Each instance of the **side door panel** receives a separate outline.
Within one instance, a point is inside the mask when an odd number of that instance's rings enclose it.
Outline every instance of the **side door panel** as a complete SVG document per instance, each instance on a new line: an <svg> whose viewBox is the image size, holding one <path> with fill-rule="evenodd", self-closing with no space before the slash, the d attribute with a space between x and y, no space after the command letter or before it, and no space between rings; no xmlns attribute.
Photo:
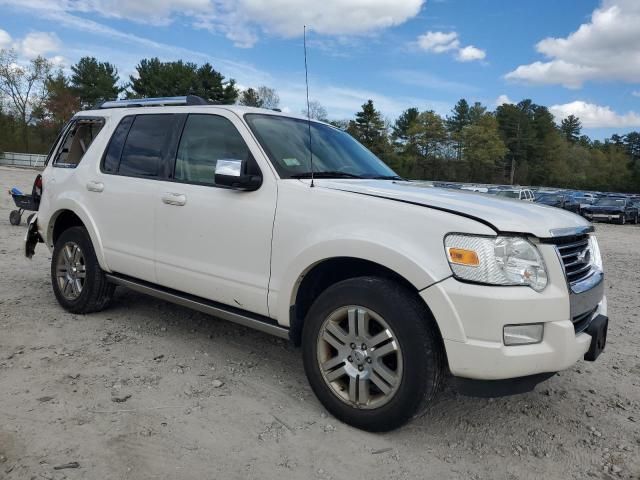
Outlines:
<svg viewBox="0 0 640 480"><path fill-rule="evenodd" d="M189 114L178 150L174 178L160 183L161 193L155 198L156 221L156 267L158 284L259 314L268 315L267 296L270 268L271 242L277 195L276 180L246 127L234 114L218 112L214 114ZM218 159L238 158L237 150L243 148L254 161L264 178L259 190L248 192L238 191L213 185L215 163ZM184 200L183 205L176 205L162 200L168 196Z"/></svg>
<svg viewBox="0 0 640 480"><path fill-rule="evenodd" d="M100 227L105 261L109 270L152 282L156 281L154 256L155 242L155 200L158 196L159 180L163 176L167 157L173 153L176 138L172 134L183 116L172 114L140 114L124 117L112 137L104 157L86 184L88 204L96 223Z"/></svg>

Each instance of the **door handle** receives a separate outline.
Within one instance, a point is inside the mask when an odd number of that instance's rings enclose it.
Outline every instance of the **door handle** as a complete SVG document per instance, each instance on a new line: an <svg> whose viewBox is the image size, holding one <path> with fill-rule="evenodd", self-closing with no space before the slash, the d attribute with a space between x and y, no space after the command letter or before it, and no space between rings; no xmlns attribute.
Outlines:
<svg viewBox="0 0 640 480"><path fill-rule="evenodd" d="M162 195L162 202L169 205L180 206L184 206L186 203L186 195L177 193L172 193L168 192Z"/></svg>
<svg viewBox="0 0 640 480"><path fill-rule="evenodd" d="M87 190L89 191L101 193L104 189L104 184L101 182L93 181L89 181L86 185Z"/></svg>

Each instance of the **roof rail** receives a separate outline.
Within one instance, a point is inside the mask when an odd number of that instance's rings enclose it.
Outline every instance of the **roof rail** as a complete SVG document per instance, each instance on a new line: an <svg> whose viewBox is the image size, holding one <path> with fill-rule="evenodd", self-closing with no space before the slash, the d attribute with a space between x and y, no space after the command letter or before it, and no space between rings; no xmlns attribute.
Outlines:
<svg viewBox="0 0 640 480"><path fill-rule="evenodd" d="M152 106L169 106L192 105L208 105L208 102L204 99L198 96L192 95L188 95L184 96L166 97L119 100L106 101L97 106L98 109L119 108L128 108Z"/></svg>

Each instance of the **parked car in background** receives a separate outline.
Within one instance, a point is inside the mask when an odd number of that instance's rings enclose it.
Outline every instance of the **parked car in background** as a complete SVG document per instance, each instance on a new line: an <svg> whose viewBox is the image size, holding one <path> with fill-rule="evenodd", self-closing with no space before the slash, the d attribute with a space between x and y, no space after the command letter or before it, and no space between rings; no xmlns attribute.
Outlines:
<svg viewBox="0 0 640 480"><path fill-rule="evenodd" d="M527 201L534 201L534 196L533 192L529 189L508 189L506 190L495 191L495 195L502 197L507 198L517 199Z"/></svg>
<svg viewBox="0 0 640 480"><path fill-rule="evenodd" d="M574 213L580 213L581 207L580 203L572 196L561 193L542 193L537 195L534 201L541 204L555 207L570 211Z"/></svg>
<svg viewBox="0 0 640 480"><path fill-rule="evenodd" d="M613 197L607 196L599 198L593 205L589 205L583 208L583 213L586 218L592 221L606 221L610 222L615 221L620 224L624 224L628 222L636 224L639 222L639 209L637 205L633 203L630 199L622 197Z"/></svg>

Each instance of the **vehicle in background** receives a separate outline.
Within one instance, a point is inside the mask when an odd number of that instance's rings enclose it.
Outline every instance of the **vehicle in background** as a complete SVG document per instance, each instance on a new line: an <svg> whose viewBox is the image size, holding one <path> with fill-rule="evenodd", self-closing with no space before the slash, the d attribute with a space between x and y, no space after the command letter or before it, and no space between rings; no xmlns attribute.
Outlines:
<svg viewBox="0 0 640 480"><path fill-rule="evenodd" d="M640 215L638 206L629 199L625 197L615 197L607 196L599 198L593 205L589 205L583 208L583 214L589 221L605 221L610 222L615 221L620 224L625 224L627 221L638 225Z"/></svg>
<svg viewBox="0 0 640 480"><path fill-rule="evenodd" d="M541 204L555 207L570 211L579 214L581 210L581 205L574 197L560 193L541 193L534 198L534 202Z"/></svg>
<svg viewBox="0 0 640 480"><path fill-rule="evenodd" d="M481 193L488 193L489 188L485 187L475 186L465 185L460 188L461 190L465 190L470 191Z"/></svg>
<svg viewBox="0 0 640 480"><path fill-rule="evenodd" d="M533 201L534 197L533 192L529 189L508 189L504 190L496 191L495 195L505 198L509 198L521 200L526 201Z"/></svg>

